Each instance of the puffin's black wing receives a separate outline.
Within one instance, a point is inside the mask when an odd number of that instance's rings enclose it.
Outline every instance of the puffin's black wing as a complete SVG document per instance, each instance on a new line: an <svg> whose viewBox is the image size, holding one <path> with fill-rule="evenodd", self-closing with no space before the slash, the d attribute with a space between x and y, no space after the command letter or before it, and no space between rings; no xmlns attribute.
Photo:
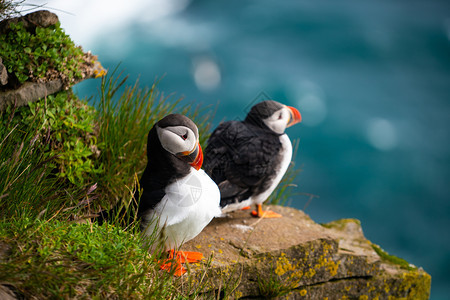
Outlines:
<svg viewBox="0 0 450 300"><path fill-rule="evenodd" d="M221 206L241 201L246 199L252 195L263 191L267 187L266 183L272 179L276 173L276 169L279 164L279 152L281 148L281 144L277 135L272 134L268 131L244 122L235 121L231 121L220 124L210 137L205 152L204 168L208 175L216 182L221 192Z"/></svg>
<svg viewBox="0 0 450 300"><path fill-rule="evenodd" d="M148 164L142 176L140 181L140 185L141 191L135 191L135 198L139 203L138 208L138 212L137 216L140 218L146 213L150 210L154 209L157 204L162 200L165 195L165 189L167 185L171 183L170 177L176 177L173 175L168 175L160 172L156 173L149 170L151 167L151 163ZM169 172L172 170L168 170Z"/></svg>

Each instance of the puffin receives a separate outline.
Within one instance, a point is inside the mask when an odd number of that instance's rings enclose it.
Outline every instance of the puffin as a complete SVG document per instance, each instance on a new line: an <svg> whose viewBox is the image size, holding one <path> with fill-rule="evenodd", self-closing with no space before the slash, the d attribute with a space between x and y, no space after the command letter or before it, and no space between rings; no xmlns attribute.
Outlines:
<svg viewBox="0 0 450 300"><path fill-rule="evenodd" d="M288 136L285 132L286 128L301 122L301 114L296 108L285 105L273 100L267 100L253 105L244 121L229 121L221 123L212 133L205 149L204 170L217 184L221 194L220 205L223 214L240 209L248 209L250 205L256 205L256 210L252 211L252 215L261 218L276 218L282 216L272 211L263 211L262 205L267 199L277 186L284 175L291 161L292 155L292 144Z"/></svg>
<svg viewBox="0 0 450 300"><path fill-rule="evenodd" d="M203 257L202 253L194 252L178 251L181 245L197 236L214 217L221 215L220 204L220 192L216 184L201 168L203 161L203 153L199 141L198 129L194 122L184 115L178 114L169 114L154 124L148 134L147 151L148 163L139 182L140 187L135 194L135 199L139 201L136 215L140 223L140 229L145 236L156 236L156 242L149 249L154 250L157 245L162 245L168 253L168 259L160 262L161 268L170 272L174 270L174 276L182 276L187 271L181 264L187 262L199 262ZM103 214L101 219L111 219L110 215Z"/></svg>

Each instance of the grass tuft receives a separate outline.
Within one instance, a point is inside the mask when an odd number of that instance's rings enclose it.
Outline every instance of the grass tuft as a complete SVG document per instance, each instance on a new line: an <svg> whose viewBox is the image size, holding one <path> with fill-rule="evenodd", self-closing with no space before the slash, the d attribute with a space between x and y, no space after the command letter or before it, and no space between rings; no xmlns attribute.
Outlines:
<svg viewBox="0 0 450 300"><path fill-rule="evenodd" d="M284 280L277 275L274 269L268 274L258 275L257 279L257 283L259 290L260 295L264 298L267 299L275 298L284 296L290 292L298 286L298 280L288 279L289 280Z"/></svg>
<svg viewBox="0 0 450 300"><path fill-rule="evenodd" d="M0 112L0 120L4 121L0 128L0 218L22 218L27 217L34 218L47 212L51 214L56 211L47 208L59 208L63 207L64 203L70 201L59 188L61 183L52 174L52 168L48 166L51 161L55 160L55 156L48 156L49 147L40 131L43 125L42 121L35 117L29 124L12 122L12 115Z"/></svg>

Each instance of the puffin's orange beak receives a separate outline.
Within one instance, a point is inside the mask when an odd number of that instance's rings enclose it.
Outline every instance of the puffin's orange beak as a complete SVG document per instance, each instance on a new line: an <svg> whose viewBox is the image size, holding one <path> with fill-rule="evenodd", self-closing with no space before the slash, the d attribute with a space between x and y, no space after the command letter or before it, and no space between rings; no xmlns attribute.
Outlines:
<svg viewBox="0 0 450 300"><path fill-rule="evenodd" d="M300 113L296 108L289 106L285 106L289 109L290 113L290 119L287 125L287 127L289 127L293 125L301 122L302 118Z"/></svg>
<svg viewBox="0 0 450 300"><path fill-rule="evenodd" d="M203 161L203 154L202 149L200 143L198 143L198 145L194 151L193 153L196 153L196 158L195 156L194 160L190 165L197 170L198 170L201 168Z"/></svg>
<svg viewBox="0 0 450 300"><path fill-rule="evenodd" d="M203 162L203 154L202 149L199 142L197 142L197 144L195 148L191 151L186 151L178 153L177 156L184 161L188 163L194 168L198 171L201 167Z"/></svg>

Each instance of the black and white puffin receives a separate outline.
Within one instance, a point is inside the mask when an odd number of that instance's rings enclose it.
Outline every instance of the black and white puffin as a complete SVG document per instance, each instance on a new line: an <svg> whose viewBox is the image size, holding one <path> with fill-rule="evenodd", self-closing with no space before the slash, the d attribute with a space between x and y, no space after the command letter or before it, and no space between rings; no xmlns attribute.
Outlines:
<svg viewBox="0 0 450 300"><path fill-rule="evenodd" d="M197 262L202 258L201 253L193 252L175 252L181 244L197 236L214 217L221 214L219 203L220 199L220 193L218 187L204 171L200 169L203 161L203 155L199 140L198 127L186 116L178 114L170 114L157 122L149 132L147 148L148 163L140 181L140 186L143 191L141 195L137 214L141 221L141 228L144 234L151 235L156 228L160 237L164 239L165 249L171 252L171 258L175 257L177 265L175 275L181 275L186 271L181 265L184 261ZM163 264L162 269L168 266Z"/></svg>
<svg viewBox="0 0 450 300"><path fill-rule="evenodd" d="M272 100L267 100L253 106L244 121L230 121L222 123L216 128L210 137L205 152L204 170L218 185L221 195L220 205L223 213L245 208L256 203L256 211L252 211L253 216L268 218L282 216L274 212L262 210L262 203L267 199L283 177L290 163L292 156L292 143L285 132L286 128L295 124L301 122L301 115L297 109Z"/></svg>

